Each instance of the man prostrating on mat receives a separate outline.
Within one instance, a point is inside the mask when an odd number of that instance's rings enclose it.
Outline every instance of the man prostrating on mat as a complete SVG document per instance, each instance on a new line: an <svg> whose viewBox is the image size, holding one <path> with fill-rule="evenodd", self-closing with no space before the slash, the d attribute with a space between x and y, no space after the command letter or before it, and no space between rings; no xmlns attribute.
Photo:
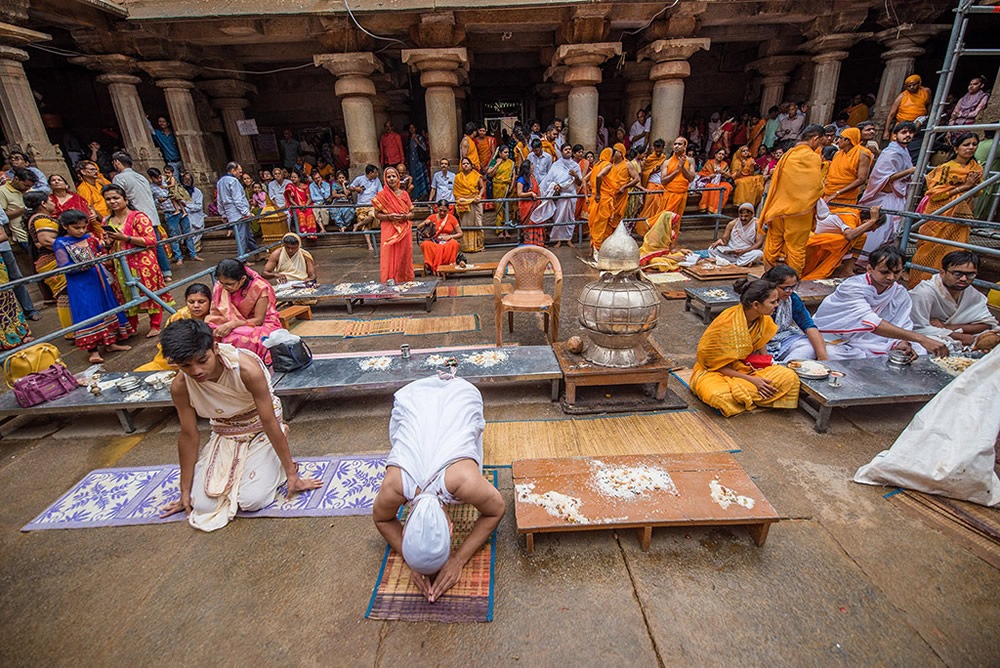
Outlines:
<svg viewBox="0 0 1000 668"><path fill-rule="evenodd" d="M279 487L287 479L288 496L322 486L321 480L300 478L289 450L280 400L274 396L270 383L270 373L257 354L215 341L211 328L204 321L186 318L168 325L159 337L163 356L182 371L172 380L171 393L181 426L178 442L180 465L180 499L163 507L161 518L184 510L192 527L208 532L221 528L234 517L238 509L249 511L261 510L274 501ZM198 416L209 418L212 434L199 454Z"/></svg>
<svg viewBox="0 0 1000 668"><path fill-rule="evenodd" d="M450 374L439 374L410 383L396 392L389 427L391 449L383 482L374 501L373 518L378 529L392 548L400 554L411 571L411 581L432 604L459 581L463 567L495 530L506 511L502 495L482 475L482 436L485 426L481 393L471 384ZM471 503L480 513L469 535L453 554L451 550L451 522L442 504ZM403 504L410 504L410 512L404 527L398 519L398 511Z"/></svg>

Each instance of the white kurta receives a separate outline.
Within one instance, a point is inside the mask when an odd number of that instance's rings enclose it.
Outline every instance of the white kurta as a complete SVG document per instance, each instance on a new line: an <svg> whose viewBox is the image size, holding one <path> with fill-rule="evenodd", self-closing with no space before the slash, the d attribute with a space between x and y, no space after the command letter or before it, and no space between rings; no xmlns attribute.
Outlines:
<svg viewBox="0 0 1000 668"><path fill-rule="evenodd" d="M536 155L534 151L530 151L526 158L532 165L533 169L533 174L537 182L540 184L544 181L553 164L552 157L549 153L542 151L541 155Z"/></svg>
<svg viewBox="0 0 1000 668"><path fill-rule="evenodd" d="M903 171L913 166L912 159L908 151L894 140L880 153L872 168L866 188L857 204L867 206L879 206L900 211L905 208L908 178L899 179L889 184L889 178L895 173ZM863 253L869 253L888 242L895 240L902 223L902 217L894 215L887 215L886 223L868 232L863 249ZM865 254L861 259L862 265L867 263Z"/></svg>
<svg viewBox="0 0 1000 668"><path fill-rule="evenodd" d="M905 288L896 282L879 295L866 273L846 279L832 294L826 297L812 318L827 342L827 353L831 360L861 358L888 354L900 341L875 334L874 329L884 320L900 328L912 330L910 296ZM788 358L814 358L815 352L807 341L801 343L788 353ZM916 344L911 344L918 354L925 353L924 349Z"/></svg>
<svg viewBox="0 0 1000 668"><path fill-rule="evenodd" d="M943 341L954 351L961 350L962 344L950 336L952 330L931 325L930 320L935 319L951 325L968 324L986 324L997 328L997 320L989 310L987 298L972 286L962 291L959 303L955 301L942 282L940 274L934 274L931 278L920 282L910 292L914 331Z"/></svg>
<svg viewBox="0 0 1000 668"><path fill-rule="evenodd" d="M542 222L550 216L555 225L550 232L550 239L554 241L571 240L574 227L576 200L566 197L561 199L543 201L536 209L532 216L532 220L536 222ZM554 192L554 186L560 186L560 196L577 195L575 177L582 180L582 175L578 164L570 159L562 158L551 165L544 184L540 184L540 190L547 195ZM551 208L545 206L552 203Z"/></svg>
<svg viewBox="0 0 1000 668"><path fill-rule="evenodd" d="M472 459L481 469L483 456L482 435L485 428L482 398L478 389L466 380L459 378L444 379L436 375L412 382L396 392L389 427L391 448L386 465L401 468L404 496L408 501L414 499L418 487L423 494L435 494L445 503L456 503L446 489L444 472L451 464L463 459Z"/></svg>
<svg viewBox="0 0 1000 668"><path fill-rule="evenodd" d="M764 252L760 249L752 249L756 241L758 219L754 218L745 225L737 220L731 233L729 243L708 250L710 257L720 258L739 266L748 266L762 259Z"/></svg>

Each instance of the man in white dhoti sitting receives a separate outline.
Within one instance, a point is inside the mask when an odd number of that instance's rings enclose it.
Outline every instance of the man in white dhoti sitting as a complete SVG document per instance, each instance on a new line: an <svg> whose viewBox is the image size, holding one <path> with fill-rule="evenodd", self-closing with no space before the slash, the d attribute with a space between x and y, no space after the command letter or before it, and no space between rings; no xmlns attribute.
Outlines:
<svg viewBox="0 0 1000 668"><path fill-rule="evenodd" d="M730 263L740 266L748 266L762 259L763 255L762 247L765 240L765 235L758 231L758 220L755 216L755 210L753 205L749 203L744 203L739 206L737 218L729 222L721 238L714 241L708 248L709 255L714 258L723 259Z"/></svg>
<svg viewBox="0 0 1000 668"><path fill-rule="evenodd" d="M905 350L913 358L926 351L939 356L948 355L948 347L940 341L913 331L910 294L897 281L903 269L904 257L898 248L889 243L873 251L869 258L870 262L866 273L848 278L830 295L823 300L812 319L827 342L826 349L829 360L854 359L888 354L893 349ZM787 359L804 358L814 359L815 353L811 344L806 340L788 352Z"/></svg>
<svg viewBox="0 0 1000 668"><path fill-rule="evenodd" d="M858 201L859 205L880 207L899 211L905 210L907 185L914 170L912 158L907 148L915 136L917 129L912 121L904 121L896 124L893 129L893 140L878 156L869 175L867 187ZM861 265L866 264L865 256L884 244L895 240L903 219L896 215L887 215L887 223L868 233L864 244Z"/></svg>
<svg viewBox="0 0 1000 668"><path fill-rule="evenodd" d="M209 326L198 319L185 319L169 324L161 334L160 343L164 357L181 371L171 383L171 394L181 425L178 443L180 466L180 498L162 508L161 518L184 511L192 527L211 532L226 525L239 510L252 511L263 509L276 499L278 487L287 480L288 496L322 486L321 480L300 478L289 450L280 400L274 395L270 383L270 373L259 357L252 352L216 342ZM209 419L212 431L207 443L199 452L198 416Z"/></svg>
<svg viewBox="0 0 1000 668"><path fill-rule="evenodd" d="M998 323L988 308L987 298L971 285L978 272L979 258L975 253L965 250L956 250L942 257L941 272L917 284L910 292L914 330L921 334L943 340L953 351L960 352L963 346L974 346L980 334L997 329Z"/></svg>
<svg viewBox="0 0 1000 668"><path fill-rule="evenodd" d="M482 436L485 426L481 394L470 382L447 375L436 375L410 383L396 392L389 426L390 450L384 479L374 502L373 519L379 531L393 549L401 555L411 571L411 581L432 604L459 581L462 568L491 535L504 515L505 507L502 495L482 475ZM451 524L442 504L472 503L480 513L469 535L455 551L451 551ZM403 504L409 504L410 511L404 527L398 518L398 511Z"/></svg>
<svg viewBox="0 0 1000 668"><path fill-rule="evenodd" d="M570 247L574 247L572 240L577 199L568 196L576 195L578 187L583 184L579 165L573 159L573 145L563 144L561 151L561 158L552 164L544 179L538 183L542 196L547 198L560 197L559 199L543 199L530 216L531 221L538 224L551 220L553 224L549 237L551 241L556 241L556 248L566 241Z"/></svg>

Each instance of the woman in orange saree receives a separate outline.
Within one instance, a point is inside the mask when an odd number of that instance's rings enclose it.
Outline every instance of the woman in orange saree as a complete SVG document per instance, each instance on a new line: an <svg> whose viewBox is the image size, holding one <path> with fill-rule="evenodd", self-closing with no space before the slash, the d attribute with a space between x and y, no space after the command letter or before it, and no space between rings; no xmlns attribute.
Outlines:
<svg viewBox="0 0 1000 668"><path fill-rule="evenodd" d="M972 132L960 134L955 143L956 157L935 168L925 178L927 189L925 195L926 205L923 201L917 212L933 212L945 206L979 183L983 175L983 168L973 157L978 145L978 137ZM930 220L918 228L919 234L965 243L969 242L971 228L966 225ZM916 252L911 260L912 264L935 268L939 267L941 258L956 247L920 240L917 244ZM941 212L945 216L961 218L974 218L971 198L967 199ZM909 273L909 287L913 288L918 283L932 275L912 268Z"/></svg>
<svg viewBox="0 0 1000 668"><path fill-rule="evenodd" d="M290 183L285 186L284 193L288 206L310 206L311 200L308 185L302 182L298 173L293 170L289 175ZM298 233L307 237L317 232L316 220L312 209L296 210L295 215L298 222Z"/></svg>
<svg viewBox="0 0 1000 668"><path fill-rule="evenodd" d="M240 259L223 259L216 268L217 281L213 289L211 310L205 321L212 327L215 337L222 342L253 352L270 365L270 352L263 344L263 339L281 327L274 288Z"/></svg>
<svg viewBox="0 0 1000 668"><path fill-rule="evenodd" d="M384 283L391 279L399 284L414 280L413 259L412 228L413 205L407 192L399 186L399 174L395 168L387 167L383 174L384 188L371 200L375 215L381 226L380 281Z"/></svg>
<svg viewBox="0 0 1000 668"><path fill-rule="evenodd" d="M728 417L763 406L792 409L797 407L800 382L795 372L781 365L750 366L748 358L755 353L765 353L766 344L779 330L772 317L779 300L776 286L768 281L739 279L734 287L740 294L740 304L725 310L715 319L702 336L697 349L697 359L691 381L691 390L704 402Z"/></svg>
<svg viewBox="0 0 1000 668"><path fill-rule="evenodd" d="M704 177L705 187L713 188L722 187L725 191L711 190L703 192L699 204L699 211L717 213L725 207L733 190L733 186L726 180L731 177L730 166L725 159L729 153L724 148L720 148L714 154L713 158L705 162L702 168L698 173L701 177Z"/></svg>
<svg viewBox="0 0 1000 668"><path fill-rule="evenodd" d="M516 184L516 196L519 200L518 205L518 216L520 225L530 221L531 212L538 206L539 186L533 174L533 169L531 161L525 160L519 170L519 174ZM534 245L544 246L545 240L545 228L532 226L523 228L522 243Z"/></svg>
<svg viewBox="0 0 1000 668"><path fill-rule="evenodd" d="M428 218L417 227L421 230L426 227L430 227L430 237L420 243L425 267L429 268L432 273L436 273L441 265L455 263L460 246L459 241L463 233L457 220L449 211L450 205L447 200L440 200L436 206L436 213Z"/></svg>
<svg viewBox="0 0 1000 668"><path fill-rule="evenodd" d="M735 186L733 193L733 200L738 204L749 203L757 208L764 191L764 177L760 173L749 146L744 146L739 149L733 160L732 167Z"/></svg>

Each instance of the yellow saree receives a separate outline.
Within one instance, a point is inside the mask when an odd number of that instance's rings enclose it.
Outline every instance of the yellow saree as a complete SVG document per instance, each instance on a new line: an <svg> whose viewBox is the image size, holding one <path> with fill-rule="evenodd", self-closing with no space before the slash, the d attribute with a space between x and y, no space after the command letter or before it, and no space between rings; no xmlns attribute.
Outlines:
<svg viewBox="0 0 1000 668"><path fill-rule="evenodd" d="M722 312L704 332L697 349L697 359L691 381L691 390L704 402L728 417L762 406L778 408L797 408L800 383L797 375L786 367L775 365L755 370L743 362L746 357L763 348L777 332L777 326L770 316L762 316L748 326L743 306L736 305ZM741 373L767 379L778 391L770 400L762 398L756 386L747 380L723 375L720 370L727 367Z"/></svg>

